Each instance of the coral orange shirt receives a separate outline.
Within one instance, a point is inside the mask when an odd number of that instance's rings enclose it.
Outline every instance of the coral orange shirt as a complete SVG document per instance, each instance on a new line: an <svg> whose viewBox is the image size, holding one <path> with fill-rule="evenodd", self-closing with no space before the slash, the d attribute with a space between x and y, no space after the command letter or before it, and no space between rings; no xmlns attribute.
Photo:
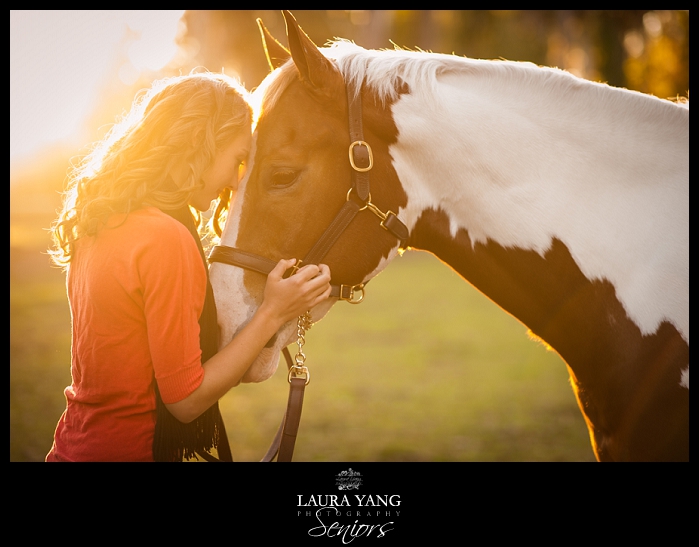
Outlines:
<svg viewBox="0 0 699 547"><path fill-rule="evenodd" d="M203 308L206 288L206 272L195 241L184 226L156 208L147 208L124 215L115 215L96 236L79 241L66 279L72 318L72 384L65 389L67 407L58 423L52 448L46 461L153 461L152 446L155 424L155 377L164 403L173 403L185 398L199 386L203 378L198 320Z"/></svg>

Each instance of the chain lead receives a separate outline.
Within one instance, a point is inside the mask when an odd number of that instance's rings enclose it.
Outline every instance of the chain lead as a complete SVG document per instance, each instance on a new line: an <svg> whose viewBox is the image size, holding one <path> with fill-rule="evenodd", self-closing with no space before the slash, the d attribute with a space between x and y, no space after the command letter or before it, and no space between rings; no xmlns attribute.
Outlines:
<svg viewBox="0 0 699 547"><path fill-rule="evenodd" d="M297 318L297 341L298 351L295 357L295 363L289 370L288 378L290 383L292 377L300 377L305 376L306 380L306 386L310 381L310 373L305 365L306 357L302 350L305 343L305 334L313 325L309 311L307 311Z"/></svg>

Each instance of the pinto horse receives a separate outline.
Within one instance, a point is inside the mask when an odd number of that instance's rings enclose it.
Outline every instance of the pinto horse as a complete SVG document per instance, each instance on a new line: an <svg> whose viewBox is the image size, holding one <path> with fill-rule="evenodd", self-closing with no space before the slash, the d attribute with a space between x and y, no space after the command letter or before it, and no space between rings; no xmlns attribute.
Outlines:
<svg viewBox="0 0 699 547"><path fill-rule="evenodd" d="M564 71L517 62L480 60L416 51L369 51L343 39L319 49L286 11L288 50L261 28L272 71L256 92L262 100L249 165L210 267L224 345L248 321L262 300L265 277L258 272L225 264L221 252L237 249L253 261L260 254L272 263L291 256L329 264L337 290L333 298L311 310L312 321L319 321L339 299L361 300L365 285L406 248L431 252L552 347L567 364L575 394L589 429L593 449L599 461L680 461L689 459L688 177L689 106L578 78ZM247 372L243 382L260 382L275 372L280 349L295 341L295 324L283 327Z"/></svg>

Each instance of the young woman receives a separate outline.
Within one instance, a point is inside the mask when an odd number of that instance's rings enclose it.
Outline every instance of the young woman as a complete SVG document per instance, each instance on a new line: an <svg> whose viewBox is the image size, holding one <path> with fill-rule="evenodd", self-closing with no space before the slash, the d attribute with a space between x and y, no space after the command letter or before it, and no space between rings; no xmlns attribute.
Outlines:
<svg viewBox="0 0 699 547"><path fill-rule="evenodd" d="M72 384L65 389L67 408L59 420L47 461L177 461L218 445L222 427L217 401L240 380L252 362L278 328L328 297L330 274L327 266L305 266L286 280L281 276L296 260L281 260L268 278L262 306L252 320L227 346L218 350L215 308L197 228L203 211L208 211L213 200L221 196L212 220L216 227L231 194L237 188L239 171L251 147L251 111L243 87L224 75L201 73L157 81L148 91L137 97L130 113L117 124L73 173L62 211L53 228L53 260L67 269L67 289L72 318Z"/></svg>

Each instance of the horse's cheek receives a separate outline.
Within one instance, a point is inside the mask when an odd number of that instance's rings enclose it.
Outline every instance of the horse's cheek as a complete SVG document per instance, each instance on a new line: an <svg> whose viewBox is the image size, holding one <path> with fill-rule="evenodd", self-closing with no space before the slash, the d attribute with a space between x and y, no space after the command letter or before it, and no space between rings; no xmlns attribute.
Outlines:
<svg viewBox="0 0 699 547"><path fill-rule="evenodd" d="M242 283L242 270L213 263L210 269L210 278L215 297L220 333L219 347L227 345L232 339L235 334L249 319L253 312L248 305L249 297L243 294L244 289Z"/></svg>

